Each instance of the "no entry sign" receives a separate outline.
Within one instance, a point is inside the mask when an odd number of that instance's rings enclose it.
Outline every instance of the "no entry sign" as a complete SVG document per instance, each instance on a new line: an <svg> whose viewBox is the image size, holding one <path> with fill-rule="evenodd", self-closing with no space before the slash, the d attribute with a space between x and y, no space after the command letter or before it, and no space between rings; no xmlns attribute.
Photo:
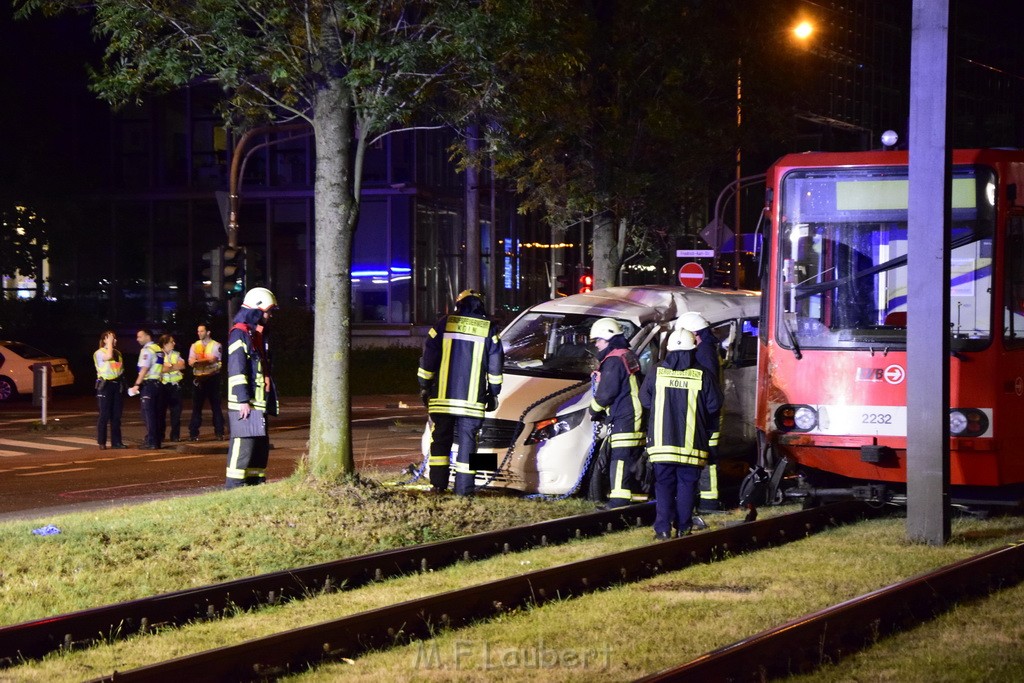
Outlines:
<svg viewBox="0 0 1024 683"><path fill-rule="evenodd" d="M681 266L678 273L678 278L681 285L685 287L689 287L693 288L698 287L703 283L705 276L705 272L703 268L699 263L693 262L688 262Z"/></svg>

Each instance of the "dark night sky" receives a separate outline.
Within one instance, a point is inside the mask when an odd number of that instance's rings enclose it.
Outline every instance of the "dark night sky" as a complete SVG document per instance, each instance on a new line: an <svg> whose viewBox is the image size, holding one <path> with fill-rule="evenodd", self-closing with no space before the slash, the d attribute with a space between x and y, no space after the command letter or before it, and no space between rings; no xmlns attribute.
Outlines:
<svg viewBox="0 0 1024 683"><path fill-rule="evenodd" d="M0 2L0 91L4 94L0 114L0 130L4 132L0 155L0 193L49 192L82 182L82 176L97 178L96 170L107 163L106 143L108 124L104 122L107 106L87 90L86 60L96 62L100 52L89 31L88 23L80 18L70 17L14 21L10 2Z"/></svg>

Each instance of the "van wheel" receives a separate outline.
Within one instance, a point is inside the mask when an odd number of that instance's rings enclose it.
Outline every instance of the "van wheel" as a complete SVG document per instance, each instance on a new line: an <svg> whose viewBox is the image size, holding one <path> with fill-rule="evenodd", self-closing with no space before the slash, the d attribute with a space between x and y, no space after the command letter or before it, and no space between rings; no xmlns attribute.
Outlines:
<svg viewBox="0 0 1024 683"><path fill-rule="evenodd" d="M11 399L18 394L12 381L4 377L0 377L0 401L6 401Z"/></svg>

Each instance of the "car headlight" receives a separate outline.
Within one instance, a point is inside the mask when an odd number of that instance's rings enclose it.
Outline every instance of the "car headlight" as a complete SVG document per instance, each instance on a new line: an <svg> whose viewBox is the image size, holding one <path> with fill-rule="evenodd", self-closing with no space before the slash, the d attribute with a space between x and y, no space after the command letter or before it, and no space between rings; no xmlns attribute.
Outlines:
<svg viewBox="0 0 1024 683"><path fill-rule="evenodd" d="M815 428L818 423L818 415L813 407L806 405L794 405L788 404L779 407L775 413L775 422L778 429L786 432L795 431L806 432Z"/></svg>
<svg viewBox="0 0 1024 683"><path fill-rule="evenodd" d="M950 410L949 417L949 426L951 436L979 436L987 431L989 426L989 421L987 416L983 411L973 408L956 408Z"/></svg>
<svg viewBox="0 0 1024 683"><path fill-rule="evenodd" d="M540 442L570 431L581 423L587 410L583 409L536 422L532 431L524 443L528 445Z"/></svg>

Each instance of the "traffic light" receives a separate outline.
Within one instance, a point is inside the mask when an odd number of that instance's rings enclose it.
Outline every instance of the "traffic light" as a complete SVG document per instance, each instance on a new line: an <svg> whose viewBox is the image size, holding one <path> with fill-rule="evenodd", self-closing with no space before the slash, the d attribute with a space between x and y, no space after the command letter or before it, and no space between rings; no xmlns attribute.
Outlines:
<svg viewBox="0 0 1024 683"><path fill-rule="evenodd" d="M203 254L202 258L205 263L202 273L204 284L208 280L210 284L209 293L209 297L215 300L221 300L224 294L223 283L223 257L224 247L217 247Z"/></svg>
<svg viewBox="0 0 1024 683"><path fill-rule="evenodd" d="M588 293L592 291L594 281L593 276L589 270L583 270L578 279L578 293Z"/></svg>
<svg viewBox="0 0 1024 683"><path fill-rule="evenodd" d="M245 293L245 247L223 247L222 267L223 279L223 291L230 297L239 296Z"/></svg>
<svg viewBox="0 0 1024 683"><path fill-rule="evenodd" d="M262 279L263 274L259 267L259 254L251 248L244 248L244 263L243 286L245 291L257 286L264 286Z"/></svg>

